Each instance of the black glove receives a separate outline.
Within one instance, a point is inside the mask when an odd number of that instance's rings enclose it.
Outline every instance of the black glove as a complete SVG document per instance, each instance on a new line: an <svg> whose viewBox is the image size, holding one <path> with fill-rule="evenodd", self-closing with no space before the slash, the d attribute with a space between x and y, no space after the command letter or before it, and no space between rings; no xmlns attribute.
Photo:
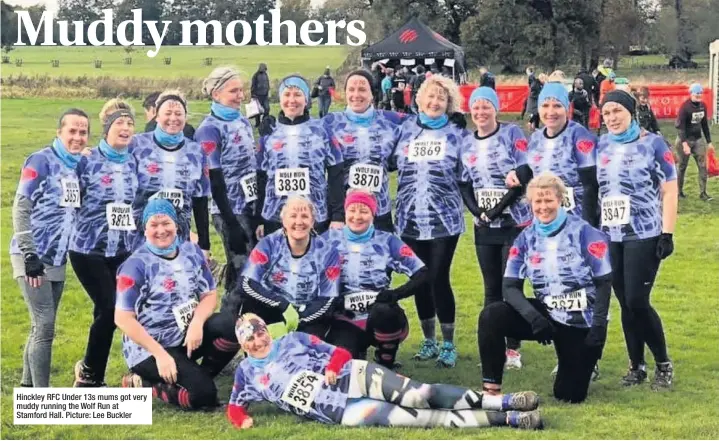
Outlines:
<svg viewBox="0 0 719 441"><path fill-rule="evenodd" d="M607 326L596 325L591 327L584 341L585 345L590 348L601 348L605 343L607 335Z"/></svg>
<svg viewBox="0 0 719 441"><path fill-rule="evenodd" d="M531 325L532 331L538 342L543 345L547 345L551 344L553 337L554 331L554 327L549 320L542 316L540 316L532 321Z"/></svg>
<svg viewBox="0 0 719 441"><path fill-rule="evenodd" d="M375 303L396 303L398 299L394 291L392 290L382 290L377 296L375 300Z"/></svg>
<svg viewBox="0 0 719 441"><path fill-rule="evenodd" d="M668 257L673 253L674 247L673 241L673 237L671 233L662 233L657 243L656 254L659 259L664 259Z"/></svg>
<svg viewBox="0 0 719 441"><path fill-rule="evenodd" d="M495 207L485 211L485 214L490 221L492 221L502 214L503 210L499 206L495 206Z"/></svg>
<svg viewBox="0 0 719 441"><path fill-rule="evenodd" d="M449 116L449 122L453 123L454 124L458 127L462 129L466 129L467 123L465 116L462 112L455 112Z"/></svg>
<svg viewBox="0 0 719 441"><path fill-rule="evenodd" d="M266 136L270 135L273 131L275 127L276 123L276 119L271 115L267 115L262 118L260 123L258 131L260 136Z"/></svg>
<svg viewBox="0 0 719 441"><path fill-rule="evenodd" d="M243 229L239 223L235 223L235 224L228 226L229 236L229 244L230 248L235 254L239 255L243 255L247 253L247 247L248 239Z"/></svg>
<svg viewBox="0 0 719 441"><path fill-rule="evenodd" d="M25 274L27 277L36 278L44 275L44 270L45 266L40 259L37 254L32 253L25 256L24 260L25 268Z"/></svg>

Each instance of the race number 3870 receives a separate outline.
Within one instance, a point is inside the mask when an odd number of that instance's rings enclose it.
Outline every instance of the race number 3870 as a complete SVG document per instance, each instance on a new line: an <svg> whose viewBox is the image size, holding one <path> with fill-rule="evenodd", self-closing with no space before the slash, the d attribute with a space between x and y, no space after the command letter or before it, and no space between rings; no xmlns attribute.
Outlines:
<svg viewBox="0 0 719 441"><path fill-rule="evenodd" d="M321 388L323 382L324 376L320 374L310 371L301 371L292 378L283 393L281 399L293 407L304 412L309 412L314 401L316 395Z"/></svg>

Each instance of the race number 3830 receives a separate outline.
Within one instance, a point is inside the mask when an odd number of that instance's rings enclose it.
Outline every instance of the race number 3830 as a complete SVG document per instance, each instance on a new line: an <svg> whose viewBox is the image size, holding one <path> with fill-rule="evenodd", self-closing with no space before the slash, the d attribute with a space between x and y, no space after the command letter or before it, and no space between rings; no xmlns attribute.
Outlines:
<svg viewBox="0 0 719 441"><path fill-rule="evenodd" d="M301 371L292 377L280 399L293 407L304 412L309 412L316 395L321 388L323 382L324 376L320 374L310 371Z"/></svg>
<svg viewBox="0 0 719 441"><path fill-rule="evenodd" d="M61 200L59 205L63 207L67 207L80 208L80 188L79 183L76 179L71 179L61 178L61 185L62 191Z"/></svg>
<svg viewBox="0 0 719 441"><path fill-rule="evenodd" d="M275 194L278 196L288 196L291 194L310 195L310 183L309 168L285 168L276 170L275 175Z"/></svg>

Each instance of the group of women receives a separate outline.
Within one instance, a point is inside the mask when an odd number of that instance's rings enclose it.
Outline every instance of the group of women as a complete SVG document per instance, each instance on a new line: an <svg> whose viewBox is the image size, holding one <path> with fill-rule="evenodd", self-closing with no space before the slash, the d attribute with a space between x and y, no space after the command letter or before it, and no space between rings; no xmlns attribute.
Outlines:
<svg viewBox="0 0 719 441"><path fill-rule="evenodd" d="M347 424L541 427L534 393L501 394L503 367L519 367L519 341L553 342L559 359L553 395L569 402L582 402L606 339L611 286L619 299L631 368L622 383L639 384L647 378L643 344L648 344L657 365L653 388L670 388L673 374L659 317L648 301L660 260L672 254L677 195L673 157L656 134L642 136L634 118L634 100L625 92L609 92L601 108L610 133L599 139L568 118L568 96L562 84L547 82L538 98L539 116L545 127L526 139L517 126L499 121L500 101L493 89L480 86L468 101L476 132L467 131L458 117L460 98L456 84L440 75L427 79L416 94L420 113L409 117L373 108L373 76L365 70L352 71L345 80L346 109L315 120L309 116L310 90L307 80L294 74L279 82L280 111L275 123L265 121L257 144L248 121L240 112L245 87L236 69L216 68L203 84L213 104L192 140L183 136L188 104L179 91L166 91L157 98L157 126L153 132L134 135L134 110L122 100L109 100L100 113L104 134L98 146L85 152L90 131L90 117L76 108L61 115L54 143L26 159L13 208L12 268L29 306L32 324L24 355L22 386L48 387L56 315L64 284L66 255L95 306L85 357L75 366L75 386L102 387L116 325L123 333L123 354L131 372L122 379L123 386L151 387L159 399L189 409L218 405L213 379L241 348L247 354L237 371L227 418L239 428L253 425L244 408L250 401L268 400L283 408L322 422ZM485 298L477 329L484 387L482 393L445 385L422 385L395 374L397 349L408 333L408 320L398 301L413 296L424 338L414 359L455 367L455 302L449 271L464 226L464 205L473 216L476 253L484 280ZM216 313L216 286L208 268L209 212L225 249L228 264L221 310ZM398 173L393 223L389 173ZM406 284L391 288L392 272L408 276ZM526 299L521 288L528 278L536 299ZM193 216L198 244L188 240ZM374 345L374 363L360 362ZM438 318L442 343L435 337Z"/></svg>

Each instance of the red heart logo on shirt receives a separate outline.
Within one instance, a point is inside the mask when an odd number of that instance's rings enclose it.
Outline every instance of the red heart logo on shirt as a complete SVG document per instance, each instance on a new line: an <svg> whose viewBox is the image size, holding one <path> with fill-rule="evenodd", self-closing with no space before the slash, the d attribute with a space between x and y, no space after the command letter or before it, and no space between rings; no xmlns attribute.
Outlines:
<svg viewBox="0 0 719 441"><path fill-rule="evenodd" d="M414 253L412 249L407 245L403 245L400 249L399 251L401 256L404 257L410 257L414 256Z"/></svg>
<svg viewBox="0 0 719 441"><path fill-rule="evenodd" d="M517 139L514 144L515 148L520 151L525 152L527 151L528 147L528 142L527 140L522 138L523 139Z"/></svg>
<svg viewBox="0 0 719 441"><path fill-rule="evenodd" d="M675 158L672 152L668 151L664 153L664 160L668 163L673 165L674 163L675 165Z"/></svg>
<svg viewBox="0 0 719 441"><path fill-rule="evenodd" d="M602 259L605 255L608 247L606 243L602 241L598 241L588 244L588 250L591 255L598 259Z"/></svg>
<svg viewBox="0 0 719 441"><path fill-rule="evenodd" d="M593 141L585 139L578 141L577 146L578 150L583 153L587 154L593 150L595 145Z"/></svg>
<svg viewBox="0 0 719 441"><path fill-rule="evenodd" d="M38 173L34 168L30 167L26 167L22 169L21 178L21 180L25 181L32 180L36 179L38 177Z"/></svg>
<svg viewBox="0 0 719 441"><path fill-rule="evenodd" d="M340 268L337 266L333 266L326 269L326 274L327 278L331 281L336 281L340 274Z"/></svg>
<svg viewBox="0 0 719 441"><path fill-rule="evenodd" d="M135 285L135 281L132 277L125 275L120 275L117 279L116 287L118 291L123 292Z"/></svg>
<svg viewBox="0 0 719 441"><path fill-rule="evenodd" d="M250 255L250 262L254 264L263 265L269 262L269 260L268 256L261 251L257 249L253 249Z"/></svg>
<svg viewBox="0 0 719 441"><path fill-rule="evenodd" d="M213 141L202 141L201 144L202 149L206 155L210 155L212 153L216 150L216 143Z"/></svg>
<svg viewBox="0 0 719 441"><path fill-rule="evenodd" d="M508 256L509 259L513 259L517 257L519 254L519 248L515 246L512 246L509 251Z"/></svg>

